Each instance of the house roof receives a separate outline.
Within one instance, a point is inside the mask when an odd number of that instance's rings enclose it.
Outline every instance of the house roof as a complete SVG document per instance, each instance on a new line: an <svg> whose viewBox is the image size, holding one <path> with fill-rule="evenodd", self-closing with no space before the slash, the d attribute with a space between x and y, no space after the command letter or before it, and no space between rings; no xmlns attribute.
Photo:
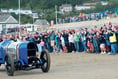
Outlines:
<svg viewBox="0 0 118 79"><path fill-rule="evenodd" d="M0 22L4 22L10 17L8 15L4 16L0 15Z"/></svg>
<svg viewBox="0 0 118 79"><path fill-rule="evenodd" d="M6 14L0 13L0 23L18 23L18 22L14 17L9 14Z"/></svg>

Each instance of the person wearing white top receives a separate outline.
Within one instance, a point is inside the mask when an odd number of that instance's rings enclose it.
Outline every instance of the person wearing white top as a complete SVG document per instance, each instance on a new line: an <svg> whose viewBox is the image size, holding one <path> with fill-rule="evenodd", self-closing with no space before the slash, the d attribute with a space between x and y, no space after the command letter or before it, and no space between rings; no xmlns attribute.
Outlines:
<svg viewBox="0 0 118 79"><path fill-rule="evenodd" d="M62 46L65 46L65 42L63 36L61 36L61 40Z"/></svg>
<svg viewBox="0 0 118 79"><path fill-rule="evenodd" d="M73 35L69 33L69 43L74 43L74 39Z"/></svg>

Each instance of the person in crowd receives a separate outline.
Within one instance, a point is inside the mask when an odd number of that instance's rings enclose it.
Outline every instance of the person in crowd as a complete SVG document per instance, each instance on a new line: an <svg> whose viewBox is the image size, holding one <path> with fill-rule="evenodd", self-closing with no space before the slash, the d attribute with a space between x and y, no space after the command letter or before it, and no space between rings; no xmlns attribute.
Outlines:
<svg viewBox="0 0 118 79"><path fill-rule="evenodd" d="M2 41L3 41L7 40L7 35L2 35Z"/></svg>
<svg viewBox="0 0 118 79"><path fill-rule="evenodd" d="M113 29L109 28L108 31L109 40L111 45L111 52L108 54L116 54L118 49L117 45L118 46L117 42L118 43L117 39L116 35L117 36L115 32L111 30Z"/></svg>
<svg viewBox="0 0 118 79"><path fill-rule="evenodd" d="M84 37L85 35L84 42L84 51L87 52L87 45L88 37L89 33L87 28L85 28L84 31Z"/></svg>
<svg viewBox="0 0 118 79"><path fill-rule="evenodd" d="M81 52L84 52L86 49L86 43L85 45L86 38L84 32L84 30L82 28L81 30L78 34L79 38L79 45ZM81 46L80 44L81 41Z"/></svg>
<svg viewBox="0 0 118 79"><path fill-rule="evenodd" d="M100 53L100 46L99 48L100 44L99 38L100 36L99 32L95 32L97 33L94 33L93 38L93 44L94 52L99 53Z"/></svg>
<svg viewBox="0 0 118 79"><path fill-rule="evenodd" d="M63 48L62 48L61 35L59 32L58 35L56 39L57 39L57 51L58 53L62 52Z"/></svg>
<svg viewBox="0 0 118 79"><path fill-rule="evenodd" d="M64 53L67 53L67 49L65 45L64 37L63 36L63 32L61 32L61 38L60 36L62 48Z"/></svg>
<svg viewBox="0 0 118 79"><path fill-rule="evenodd" d="M67 52L70 52L69 45L69 39L68 38L69 36L67 31L66 30L63 34L63 36L66 48L67 48Z"/></svg>
<svg viewBox="0 0 118 79"><path fill-rule="evenodd" d="M56 31L55 34L55 38L54 42L55 42L54 52L57 52L58 48L57 47L57 43L58 31Z"/></svg>
<svg viewBox="0 0 118 79"><path fill-rule="evenodd" d="M53 31L51 32L49 37L50 37L51 46L54 53L55 47L55 32Z"/></svg>
<svg viewBox="0 0 118 79"><path fill-rule="evenodd" d="M100 35L99 40L100 44L100 48L101 54L106 54L106 49L105 45L106 43L105 38L103 34L103 31Z"/></svg>
<svg viewBox="0 0 118 79"><path fill-rule="evenodd" d="M93 53L93 49L94 51L93 46L92 34L90 34L88 35L87 46L87 52L89 53Z"/></svg>
<svg viewBox="0 0 118 79"><path fill-rule="evenodd" d="M76 51L79 52L80 50L79 41L80 39L78 33L77 35L77 31L75 32L74 33L74 43Z"/></svg>
<svg viewBox="0 0 118 79"><path fill-rule="evenodd" d="M69 42L70 53L71 52L76 52L76 50L74 44L74 37L72 33L73 32L69 32L69 38L68 36Z"/></svg>
<svg viewBox="0 0 118 79"><path fill-rule="evenodd" d="M30 42L35 42L34 34L31 34L30 38L29 39Z"/></svg>
<svg viewBox="0 0 118 79"><path fill-rule="evenodd" d="M43 39L41 39L40 45L43 52L45 49L45 41L44 43Z"/></svg>

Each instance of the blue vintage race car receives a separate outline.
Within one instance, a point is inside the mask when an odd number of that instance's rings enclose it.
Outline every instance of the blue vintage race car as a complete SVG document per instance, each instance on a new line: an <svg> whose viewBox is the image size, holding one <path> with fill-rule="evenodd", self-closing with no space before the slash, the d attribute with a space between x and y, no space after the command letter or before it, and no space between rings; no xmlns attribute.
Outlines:
<svg viewBox="0 0 118 79"><path fill-rule="evenodd" d="M50 58L49 54L46 50L41 52L39 57L39 54L37 54L37 45L35 43L31 42L14 42L14 41L10 39L5 41L4 41L0 43L0 65L3 64L5 64L5 68L7 73L9 76L13 76L14 75L14 71L19 70L29 70L34 69L41 68L43 72L48 72L50 68Z"/></svg>

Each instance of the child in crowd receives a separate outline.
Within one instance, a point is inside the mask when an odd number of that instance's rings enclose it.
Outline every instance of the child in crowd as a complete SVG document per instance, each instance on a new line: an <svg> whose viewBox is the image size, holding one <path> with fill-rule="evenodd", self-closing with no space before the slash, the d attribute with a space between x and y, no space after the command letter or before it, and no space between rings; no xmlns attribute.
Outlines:
<svg viewBox="0 0 118 79"><path fill-rule="evenodd" d="M106 40L105 42L105 38L103 34L104 33L101 33L99 38L100 44L101 55L102 54L106 54L106 48L105 44Z"/></svg>
<svg viewBox="0 0 118 79"><path fill-rule="evenodd" d="M40 44L43 52L44 49L45 51L45 46L44 48L45 43L42 38Z"/></svg>
<svg viewBox="0 0 118 79"><path fill-rule="evenodd" d="M106 50L105 45L106 44L102 43L100 45L101 54L106 54Z"/></svg>

